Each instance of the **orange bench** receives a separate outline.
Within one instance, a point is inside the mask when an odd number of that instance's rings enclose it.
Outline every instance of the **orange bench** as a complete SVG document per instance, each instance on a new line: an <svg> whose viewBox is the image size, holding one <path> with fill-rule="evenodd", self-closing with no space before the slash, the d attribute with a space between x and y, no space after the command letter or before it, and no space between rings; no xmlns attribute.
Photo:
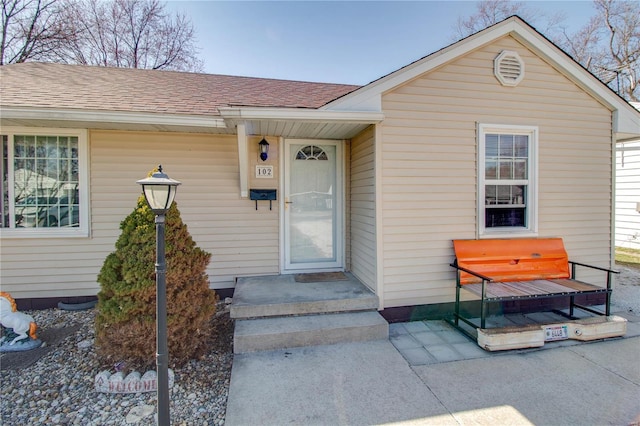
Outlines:
<svg viewBox="0 0 640 426"><path fill-rule="evenodd" d="M459 319L475 328L478 326L460 314L460 292L463 288L480 298L480 328L485 329L488 303L563 296L569 296L570 302L568 317L574 319L574 307L599 315L610 316L611 277L619 272L610 269L569 261L562 238L531 238L522 239L453 240L456 260L450 265L456 269L456 296L454 320L457 327ZM598 286L576 280L576 265L607 272L606 287ZM576 304L574 299L577 294L606 294L605 313L591 308Z"/></svg>

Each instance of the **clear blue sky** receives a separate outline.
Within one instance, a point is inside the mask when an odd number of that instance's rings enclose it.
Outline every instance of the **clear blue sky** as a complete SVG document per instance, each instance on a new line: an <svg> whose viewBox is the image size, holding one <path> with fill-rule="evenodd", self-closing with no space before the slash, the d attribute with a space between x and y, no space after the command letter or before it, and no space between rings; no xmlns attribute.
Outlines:
<svg viewBox="0 0 640 426"><path fill-rule="evenodd" d="M373 1L256 1L169 1L166 9L171 12L179 11L190 17L196 29L201 57L204 61L204 71L208 73L364 85L454 42L455 25L459 17L466 18L476 12L476 1ZM547 13L564 12L566 18L564 24L570 32L586 24L595 11L591 1L527 1L525 6Z"/></svg>

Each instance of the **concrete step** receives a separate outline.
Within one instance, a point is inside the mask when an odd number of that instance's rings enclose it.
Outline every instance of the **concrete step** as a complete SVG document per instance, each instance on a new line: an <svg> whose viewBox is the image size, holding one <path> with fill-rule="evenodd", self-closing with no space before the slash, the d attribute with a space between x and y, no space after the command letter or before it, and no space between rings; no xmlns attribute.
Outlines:
<svg viewBox="0 0 640 426"><path fill-rule="evenodd" d="M326 282L300 283L295 281L293 276L273 276L240 278L237 283L230 311L231 318L239 319L286 316L291 315L306 315L322 313L335 313L339 312L377 310L379 302L377 296L357 280L348 274L350 280Z"/></svg>
<svg viewBox="0 0 640 426"><path fill-rule="evenodd" d="M322 345L344 342L375 340L388 338L388 324L381 315L374 311L280 317L240 320L235 321L234 346L234 353L241 353L289 348L296 347Z"/></svg>

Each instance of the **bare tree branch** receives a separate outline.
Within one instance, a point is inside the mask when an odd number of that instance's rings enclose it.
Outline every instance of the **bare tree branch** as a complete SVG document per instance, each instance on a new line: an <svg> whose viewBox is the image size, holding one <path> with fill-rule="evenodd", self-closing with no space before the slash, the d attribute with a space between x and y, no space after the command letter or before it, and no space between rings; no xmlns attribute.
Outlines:
<svg viewBox="0 0 640 426"><path fill-rule="evenodd" d="M530 11L523 2L513 2L510 0L485 0L476 3L476 12L466 19L459 17L454 28L455 34L453 39L459 40L497 23L513 15L518 15L528 21L532 21L534 17L534 12Z"/></svg>
<svg viewBox="0 0 640 426"><path fill-rule="evenodd" d="M165 12L165 5L157 0L19 0L2 0L2 41L0 45L0 65L10 63L36 60L104 66L200 71L203 65L198 56L195 31L190 20L179 14L172 16Z"/></svg>
<svg viewBox="0 0 640 426"><path fill-rule="evenodd" d="M512 15L519 15L530 23L545 22L545 26L537 25L539 30L576 60L628 101L639 101L640 92L638 80L640 76L640 2L619 0L594 0L594 4L596 15L577 32L571 33L562 27L563 16L559 15L547 16L535 10L527 9L523 3L506 0L488 0L477 3L477 12L466 19L459 18L455 31L458 38L465 37Z"/></svg>
<svg viewBox="0 0 640 426"><path fill-rule="evenodd" d="M77 24L78 36L75 41L67 46L61 60L93 65L121 67L198 71L202 69L202 63L197 56L198 50L195 45L195 32L191 21L180 15L170 16L164 11L164 5L157 0L116 0L109 2L97 0L75 0L73 10L69 11L70 17Z"/></svg>
<svg viewBox="0 0 640 426"><path fill-rule="evenodd" d="M0 43L0 65L21 62L29 60L49 60L52 54L58 50L69 40L74 37L74 28L66 22L63 16L64 4L62 0L2 0L2 39Z"/></svg>
<svg viewBox="0 0 640 426"><path fill-rule="evenodd" d="M638 79L640 75L640 3L634 2L607 0L595 0L594 4L598 11L602 30L608 40L601 48L602 54L592 65L590 69L622 96L631 101L640 101L640 89L638 89Z"/></svg>

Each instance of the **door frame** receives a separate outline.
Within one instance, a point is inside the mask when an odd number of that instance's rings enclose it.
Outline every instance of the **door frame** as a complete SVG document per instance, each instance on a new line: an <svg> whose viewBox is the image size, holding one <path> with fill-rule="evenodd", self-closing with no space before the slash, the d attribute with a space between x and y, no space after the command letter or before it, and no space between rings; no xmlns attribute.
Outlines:
<svg viewBox="0 0 640 426"><path fill-rule="evenodd" d="M282 195L279 199L280 223L280 274L288 274L318 272L332 272L345 270L345 201L345 144L343 140L295 138L280 138L280 172L280 186L282 190ZM332 145L336 147L336 238L335 245L336 261L329 264L319 263L310 263L305 266L294 268L289 265L287 259L288 248L286 235L288 222L285 202L288 196L288 183L290 168L290 162L289 153L291 145L305 145L303 144L326 145Z"/></svg>

